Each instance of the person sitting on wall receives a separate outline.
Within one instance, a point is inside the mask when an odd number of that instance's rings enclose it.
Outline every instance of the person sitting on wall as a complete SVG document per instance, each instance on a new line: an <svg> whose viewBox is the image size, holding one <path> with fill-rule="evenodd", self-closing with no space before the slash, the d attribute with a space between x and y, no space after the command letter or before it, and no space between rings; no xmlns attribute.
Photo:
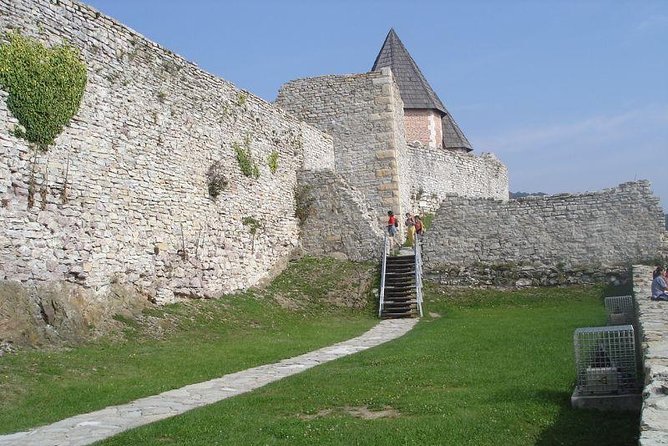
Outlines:
<svg viewBox="0 0 668 446"><path fill-rule="evenodd" d="M659 274L660 276L660 269L662 268L661 265L657 265L657 266L653 272L652 277L654 280Z"/></svg>
<svg viewBox="0 0 668 446"><path fill-rule="evenodd" d="M664 274L665 269L661 265L657 269L658 275L653 279L651 289L652 295L651 300L657 300L668 301L668 286L665 279Z"/></svg>

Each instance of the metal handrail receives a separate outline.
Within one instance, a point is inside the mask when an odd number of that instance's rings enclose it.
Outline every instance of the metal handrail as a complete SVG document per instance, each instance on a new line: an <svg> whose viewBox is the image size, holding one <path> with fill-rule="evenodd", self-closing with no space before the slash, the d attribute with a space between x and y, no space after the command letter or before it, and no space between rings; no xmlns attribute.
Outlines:
<svg viewBox="0 0 668 446"><path fill-rule="evenodd" d="M385 279L386 267L388 252L389 252L388 245L388 236L389 235L385 234L384 239L382 259L381 278L380 290L379 307L379 319L382 315L382 311L384 306L384 299Z"/></svg>
<svg viewBox="0 0 668 446"><path fill-rule="evenodd" d="M416 289L416 299L418 307L419 315L421 317L423 317L423 313L422 304L423 300L422 285L422 268L421 247L420 243L416 236L414 240L415 269Z"/></svg>

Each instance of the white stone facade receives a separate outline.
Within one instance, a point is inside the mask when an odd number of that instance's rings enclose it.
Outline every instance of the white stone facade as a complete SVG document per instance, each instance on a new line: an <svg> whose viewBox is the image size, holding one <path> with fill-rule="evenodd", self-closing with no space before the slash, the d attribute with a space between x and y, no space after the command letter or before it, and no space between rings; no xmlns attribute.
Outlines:
<svg viewBox="0 0 668 446"><path fill-rule="evenodd" d="M46 154L38 154L12 133L17 123L6 107L7 92L0 92L0 279L32 283L67 280L103 295L111 282L131 285L158 301L170 301L176 296L209 296L254 285L281 266L300 242L293 195L298 172L305 167L316 170L333 168L332 138L298 121L276 107L208 73L87 6L67 0L0 0L0 33L13 28L48 45L65 41L79 50L88 71L88 80L80 111ZM213 162L220 162L228 184L217 199L209 197L207 173ZM257 179L243 175L236 157L235 146L248 147L261 175ZM34 169L35 206L28 208L28 193ZM274 153L278 156L277 171L271 172L267 158ZM249 218L260 226L253 235Z"/></svg>

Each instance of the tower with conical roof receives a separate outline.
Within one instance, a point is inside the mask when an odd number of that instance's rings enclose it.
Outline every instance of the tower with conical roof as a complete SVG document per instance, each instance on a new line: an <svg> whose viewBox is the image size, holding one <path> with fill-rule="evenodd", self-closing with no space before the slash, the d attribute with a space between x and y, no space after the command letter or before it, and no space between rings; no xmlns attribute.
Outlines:
<svg viewBox="0 0 668 446"><path fill-rule="evenodd" d="M406 140L409 143L417 141L432 148L441 148L451 150L468 152L472 150L471 144L461 130L438 96L433 90L394 30L390 29L381 49L377 56L371 71L378 71L388 66L392 72L399 89L400 95L404 104L404 112Z"/></svg>

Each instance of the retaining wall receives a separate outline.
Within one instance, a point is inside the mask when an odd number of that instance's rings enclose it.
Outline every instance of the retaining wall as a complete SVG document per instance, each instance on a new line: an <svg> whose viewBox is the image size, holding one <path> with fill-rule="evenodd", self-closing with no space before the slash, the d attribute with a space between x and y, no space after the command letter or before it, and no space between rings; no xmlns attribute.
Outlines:
<svg viewBox="0 0 668 446"><path fill-rule="evenodd" d="M643 446L656 446L668 444L668 302L650 301L653 266L633 265L633 287L639 324L644 373L643 406L642 406L639 444Z"/></svg>

